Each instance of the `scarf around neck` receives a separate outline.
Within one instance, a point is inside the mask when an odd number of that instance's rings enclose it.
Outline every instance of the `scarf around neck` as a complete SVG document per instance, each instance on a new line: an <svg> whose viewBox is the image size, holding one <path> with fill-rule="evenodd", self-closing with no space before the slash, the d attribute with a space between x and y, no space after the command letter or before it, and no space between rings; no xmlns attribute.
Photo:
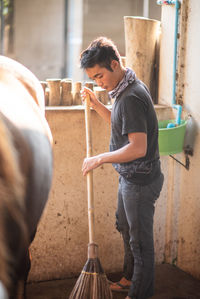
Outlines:
<svg viewBox="0 0 200 299"><path fill-rule="evenodd" d="M109 92L110 99L111 98L116 99L124 90L127 86L135 81L136 76L135 72L131 69L130 68L126 68L125 74L123 78L118 84L116 87L116 88Z"/></svg>

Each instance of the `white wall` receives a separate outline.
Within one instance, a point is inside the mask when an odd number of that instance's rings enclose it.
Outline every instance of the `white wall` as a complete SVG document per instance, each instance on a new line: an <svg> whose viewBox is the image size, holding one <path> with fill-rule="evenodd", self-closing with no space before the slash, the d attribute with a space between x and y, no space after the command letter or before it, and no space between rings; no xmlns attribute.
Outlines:
<svg viewBox="0 0 200 299"><path fill-rule="evenodd" d="M182 101L185 112L191 114L193 125L189 134L190 136L195 135L196 140L194 144L194 155L190 159L190 166L189 171L175 161L168 162L168 172L167 177L168 181L168 189L166 190L167 202L166 228L165 239L165 260L171 263L174 262L182 269L190 273L200 279L200 220L199 216L200 210L199 183L200 155L199 147L200 145L200 136L199 138L200 128L199 122L200 116L200 92L199 88L200 68L199 58L200 48L200 40L199 36L200 28L199 18L200 12L200 2L195 0L181 0L180 33L178 53L182 53L178 60L178 80L179 88L177 91L177 99ZM160 57L159 92L159 98L160 102L172 105L172 84L173 56L174 46L173 42L174 38L174 26L175 10L174 6L162 6L162 32ZM185 163L185 157L183 153L175 157L183 163ZM184 27L186 31L186 35L182 30ZM165 157L165 162L170 158Z"/></svg>
<svg viewBox="0 0 200 299"><path fill-rule="evenodd" d="M188 15L187 38L185 44L185 52L186 52L184 68L185 72L184 89L184 106L186 109L191 114L196 125L196 140L194 148L194 155L191 160L191 168L189 173L183 175L181 185L181 203L180 212L181 218L179 234L179 239L180 241L178 254L179 260L179 264L184 270L189 272L200 279L200 219L199 215L200 211L199 181L200 159L200 122L199 124L200 116L200 91L199 87L200 69L200 62L199 58L200 48L200 24L199 20L200 12L200 2L195 0L190 0L188 3Z"/></svg>

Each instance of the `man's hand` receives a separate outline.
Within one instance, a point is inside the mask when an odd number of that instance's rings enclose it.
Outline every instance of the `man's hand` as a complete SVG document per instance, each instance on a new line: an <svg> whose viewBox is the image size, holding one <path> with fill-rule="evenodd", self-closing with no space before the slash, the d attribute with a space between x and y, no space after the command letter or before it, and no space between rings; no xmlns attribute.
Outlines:
<svg viewBox="0 0 200 299"><path fill-rule="evenodd" d="M104 120L110 124L111 122L111 112L104 104L99 101L94 93L91 89L84 87L81 91L81 95L83 105L84 104L87 94L90 96L90 107L92 107Z"/></svg>
<svg viewBox="0 0 200 299"><path fill-rule="evenodd" d="M81 97L83 104L85 101L87 93L90 97L90 105L92 108L96 108L95 107L98 103L99 102L94 93L91 89L84 87L81 91Z"/></svg>
<svg viewBox="0 0 200 299"><path fill-rule="evenodd" d="M82 167L82 171L84 176L90 171L100 166L101 165L100 158L97 156L93 156L95 157L86 158L84 159Z"/></svg>

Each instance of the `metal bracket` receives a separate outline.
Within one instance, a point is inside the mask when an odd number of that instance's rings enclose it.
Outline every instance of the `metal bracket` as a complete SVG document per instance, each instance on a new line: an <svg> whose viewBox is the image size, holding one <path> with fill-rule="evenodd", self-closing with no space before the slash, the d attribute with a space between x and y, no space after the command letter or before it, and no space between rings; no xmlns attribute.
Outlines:
<svg viewBox="0 0 200 299"><path fill-rule="evenodd" d="M188 170L189 170L190 161L189 160L189 156L187 155L185 155L185 164L184 164L173 156L171 155L169 155L170 157L174 159L174 160L180 164Z"/></svg>
<svg viewBox="0 0 200 299"><path fill-rule="evenodd" d="M193 149L188 146L185 148L184 147L185 159L185 164L184 164L173 156L172 155L168 155L177 162L188 170L189 170L190 163L189 156L189 155L193 156Z"/></svg>

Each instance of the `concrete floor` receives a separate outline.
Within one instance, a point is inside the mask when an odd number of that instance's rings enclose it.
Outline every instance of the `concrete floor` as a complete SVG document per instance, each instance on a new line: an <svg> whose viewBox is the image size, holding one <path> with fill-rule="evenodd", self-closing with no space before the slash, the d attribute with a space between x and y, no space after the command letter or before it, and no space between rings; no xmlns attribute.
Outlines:
<svg viewBox="0 0 200 299"><path fill-rule="evenodd" d="M155 295L150 299L200 299L200 281L195 279L191 276L175 267L167 264L164 264L156 266L156 274ZM27 299L67 299L69 296L77 279L67 279L61 280L35 283L29 283L27 287ZM113 293L113 299L124 299L127 295L124 293ZM114 274L107 275L109 279L116 281L120 278L120 273Z"/></svg>

